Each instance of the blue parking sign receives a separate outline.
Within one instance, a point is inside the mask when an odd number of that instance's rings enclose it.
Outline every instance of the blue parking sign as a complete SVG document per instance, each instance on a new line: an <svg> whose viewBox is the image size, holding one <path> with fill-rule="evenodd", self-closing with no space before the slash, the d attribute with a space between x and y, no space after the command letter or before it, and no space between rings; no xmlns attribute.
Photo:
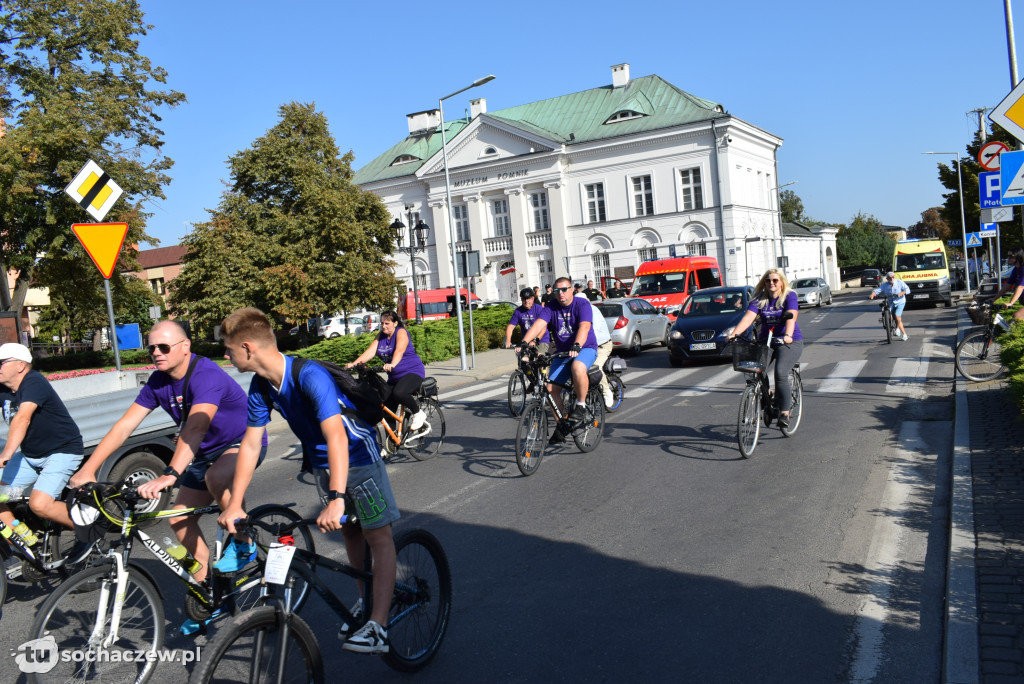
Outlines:
<svg viewBox="0 0 1024 684"><path fill-rule="evenodd" d="M996 208L1002 206L1001 200L1000 183L1000 172L995 172L979 173L979 195L981 208Z"/></svg>

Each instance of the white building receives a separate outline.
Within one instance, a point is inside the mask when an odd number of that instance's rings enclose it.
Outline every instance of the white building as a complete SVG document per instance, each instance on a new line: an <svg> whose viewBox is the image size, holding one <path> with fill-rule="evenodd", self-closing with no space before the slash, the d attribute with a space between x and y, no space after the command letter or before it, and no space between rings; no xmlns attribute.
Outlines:
<svg viewBox="0 0 1024 684"><path fill-rule="evenodd" d="M776 153L783 140L726 112L722 105L690 95L655 75L631 79L628 64L613 66L611 85L488 113L485 99L472 99L470 117L445 122L456 251L478 250L483 272L475 287L480 298L513 300L523 286L543 286L566 274L578 283L607 274L630 279L641 261L700 253L719 258L726 284L754 283L784 253L777 201ZM415 271L419 289L450 287L454 284L439 110L430 110L408 115L409 135L355 173L355 183L379 195L392 213L410 227L422 218L431 228L426 250L417 254ZM826 231L810 240L804 235L786 240L790 276L823 275L834 288L839 284L835 260L835 231ZM412 286L408 251L396 253L397 275Z"/></svg>

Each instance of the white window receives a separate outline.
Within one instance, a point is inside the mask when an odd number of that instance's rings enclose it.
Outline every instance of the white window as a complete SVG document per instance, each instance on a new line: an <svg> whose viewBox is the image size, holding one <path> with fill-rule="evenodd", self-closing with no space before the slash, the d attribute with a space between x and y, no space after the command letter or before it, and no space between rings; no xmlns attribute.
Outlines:
<svg viewBox="0 0 1024 684"><path fill-rule="evenodd" d="M692 168L680 171L681 191L684 210L700 209L704 208L700 168Z"/></svg>
<svg viewBox="0 0 1024 684"><path fill-rule="evenodd" d="M417 272L416 277L416 282L417 288L421 290L425 289L429 289L428 275Z"/></svg>
<svg viewBox="0 0 1024 684"><path fill-rule="evenodd" d="M687 251L690 256L707 256L706 244L702 243L691 243L687 245Z"/></svg>
<svg viewBox="0 0 1024 684"><path fill-rule="evenodd" d="M650 175L644 175L631 178L634 213L635 216L646 216L654 213L652 184Z"/></svg>
<svg viewBox="0 0 1024 684"><path fill-rule="evenodd" d="M419 161L417 157L408 154L399 155L392 163L392 166Z"/></svg>
<svg viewBox="0 0 1024 684"><path fill-rule="evenodd" d="M511 235L508 202L505 198L492 201L492 210L494 225L494 237L506 236Z"/></svg>
<svg viewBox="0 0 1024 684"><path fill-rule="evenodd" d="M540 279L546 283L551 283L550 278L553 272L552 261L547 259L538 259L537 264L537 269Z"/></svg>
<svg viewBox="0 0 1024 684"><path fill-rule="evenodd" d="M165 283L164 278L155 278L149 280L150 286L154 293L161 295L165 295Z"/></svg>
<svg viewBox="0 0 1024 684"><path fill-rule="evenodd" d="M468 216L468 210L467 205L453 205L453 211L457 241L470 241L470 230Z"/></svg>
<svg viewBox="0 0 1024 684"><path fill-rule="evenodd" d="M592 254L592 265L594 272L594 280L600 282L599 279L604 276L610 276L611 273L609 257L607 253Z"/></svg>
<svg viewBox="0 0 1024 684"><path fill-rule="evenodd" d="M657 260L657 248L652 246L650 247L643 247L638 250L639 259L641 263L648 261Z"/></svg>
<svg viewBox="0 0 1024 684"><path fill-rule="evenodd" d="M546 192L542 191L530 195L530 203L533 215L533 225L534 231L550 231L550 224L547 205L547 199Z"/></svg>
<svg viewBox="0 0 1024 684"><path fill-rule="evenodd" d="M605 121L605 124L609 124L643 117L645 115L639 112L627 110L623 110L614 114Z"/></svg>
<svg viewBox="0 0 1024 684"><path fill-rule="evenodd" d="M603 183L589 184L585 186L586 197L588 216L588 223L593 223L607 221L606 216Z"/></svg>

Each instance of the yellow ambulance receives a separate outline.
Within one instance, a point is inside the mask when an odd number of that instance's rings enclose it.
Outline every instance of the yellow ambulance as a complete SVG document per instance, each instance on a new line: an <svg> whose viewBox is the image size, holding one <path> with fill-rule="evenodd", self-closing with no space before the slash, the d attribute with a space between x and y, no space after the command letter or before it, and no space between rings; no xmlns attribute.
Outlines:
<svg viewBox="0 0 1024 684"><path fill-rule="evenodd" d="M942 241L937 239L908 239L899 241L895 244L892 270L898 278L904 281L910 289L909 302L931 302L936 305L943 301L948 308L952 305L950 280L947 259Z"/></svg>

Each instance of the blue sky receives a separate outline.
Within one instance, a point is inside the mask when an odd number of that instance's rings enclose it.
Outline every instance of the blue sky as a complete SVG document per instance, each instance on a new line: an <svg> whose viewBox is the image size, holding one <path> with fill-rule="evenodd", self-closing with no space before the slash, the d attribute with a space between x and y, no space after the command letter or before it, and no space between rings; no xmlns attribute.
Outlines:
<svg viewBox="0 0 1024 684"><path fill-rule="evenodd" d="M943 201L934 158L923 151L964 151L978 125L971 109L996 106L1011 89L1002 0L867 0L853 4L815 1L748 2L574 2L431 3L322 1L142 0L147 21L155 27L141 41L141 52L168 71L168 87L184 92L189 103L164 111L165 153L175 161L165 199L150 206L149 232L166 246L177 242L218 203L228 178L226 160L277 123L279 106L289 101L312 102L327 116L340 150L353 150L357 169L407 134L406 114L436 107L437 99L491 73L495 81L444 102L447 119L460 115L473 97L485 97L491 111L612 83L610 65L629 62L632 77L656 74L692 94L723 104L728 112L785 139L778 156L779 178L802 198L807 214L820 221L847 223L859 210L889 225L907 226L919 220L922 211ZM1019 8L1014 20L1020 34L1024 21Z"/></svg>

